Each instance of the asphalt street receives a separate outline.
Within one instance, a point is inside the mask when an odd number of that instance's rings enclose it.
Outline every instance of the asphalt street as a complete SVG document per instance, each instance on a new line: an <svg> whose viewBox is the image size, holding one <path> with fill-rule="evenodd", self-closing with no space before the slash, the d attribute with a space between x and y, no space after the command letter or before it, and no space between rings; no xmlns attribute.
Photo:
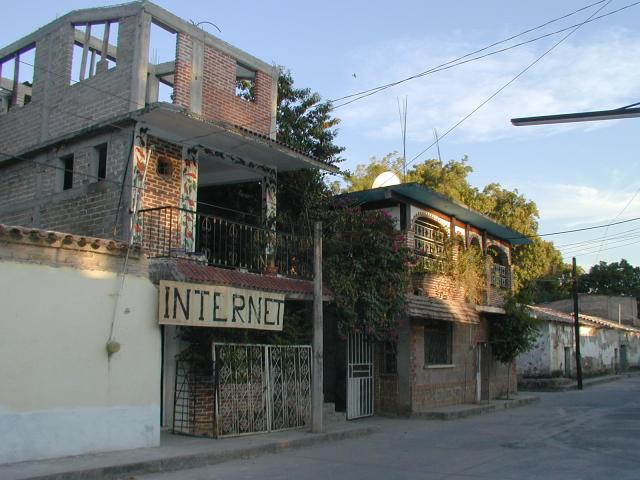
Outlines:
<svg viewBox="0 0 640 480"><path fill-rule="evenodd" d="M442 421L415 419L376 419L383 432L365 437L190 470L136 477L141 480L198 479L294 479L299 480L332 479L368 480L379 479L517 479L609 479L613 480L640 479L640 377L634 377L607 384L590 387L586 390L539 394L542 401L529 406L460 420Z"/></svg>

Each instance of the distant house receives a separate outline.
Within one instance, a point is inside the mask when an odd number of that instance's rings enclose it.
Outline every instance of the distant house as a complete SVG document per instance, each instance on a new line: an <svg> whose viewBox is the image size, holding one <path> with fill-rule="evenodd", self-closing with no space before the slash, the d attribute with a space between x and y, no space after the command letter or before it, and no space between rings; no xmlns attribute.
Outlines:
<svg viewBox="0 0 640 480"><path fill-rule="evenodd" d="M533 349L517 357L517 366L519 377L576 377L575 350L575 335L573 315L544 306L529 306L532 315L540 321L539 336ZM613 373L640 366L640 328L625 324L611 321L600 317L581 313L579 317L580 321L580 343L583 372L587 375Z"/></svg>
<svg viewBox="0 0 640 480"><path fill-rule="evenodd" d="M633 326L640 326L640 318L638 314L638 307L639 299L635 297L618 296L610 295L596 295L583 293L579 295L579 300L580 312L589 315L600 317L611 321ZM573 313L573 302L570 298L556 301L544 303L540 305L552 309L567 313Z"/></svg>
<svg viewBox="0 0 640 480"><path fill-rule="evenodd" d="M477 401L487 401L507 391L508 367L494 360L488 340L488 324L490 317L499 321L504 317L503 302L511 287L513 245L530 243L527 238L487 217L454 202L439 193L418 184L408 183L350 193L342 196L365 209L383 209L395 219L398 230L405 233L409 247L415 253L416 263L412 275L412 284L406 296L406 311L401 323L397 345L383 345L375 350L375 410L380 413L399 414L416 414L434 407ZM468 291L445 274L444 262L454 261L445 255L448 245L453 245L453 260L460 256L455 252L475 248L486 260L482 285L475 299L470 299ZM515 372L511 373L511 392L516 389Z"/></svg>

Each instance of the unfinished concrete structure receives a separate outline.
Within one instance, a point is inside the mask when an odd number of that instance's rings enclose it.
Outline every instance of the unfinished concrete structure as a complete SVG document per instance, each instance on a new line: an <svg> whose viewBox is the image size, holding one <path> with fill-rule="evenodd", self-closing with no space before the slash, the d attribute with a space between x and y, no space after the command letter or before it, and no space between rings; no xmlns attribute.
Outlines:
<svg viewBox="0 0 640 480"><path fill-rule="evenodd" d="M117 6L73 11L0 50L0 206L0 224L21 226L19 232L65 232L92 248L93 237L121 240L133 250L140 246L149 260L149 276L156 285L163 280L216 287L225 292L241 289L285 298L284 311L313 299L313 240L298 226L279 232L275 223L278 173L307 169L335 170L331 165L276 141L277 68L227 43L150 2L142 1ZM214 398L211 361L206 364L208 384L187 385L193 378L190 363L178 381L176 357L185 345L177 340L175 325L160 325L157 317L149 335L164 342L161 355L159 340L153 354L162 364L162 393L157 389L153 404L164 408L153 420L154 443L160 426L175 430L175 399L188 409L197 389L208 401L209 435L213 435L211 415ZM183 433L199 432L192 411L181 413ZM112 443L97 441L83 451L98 451L112 448ZM134 312L126 318L131 323L147 321ZM300 423L305 421L305 412L295 412ZM140 372L131 367L129 382ZM123 345L123 352L136 347L131 343ZM156 303L144 307L158 313ZM73 376L67 381L75 386L79 379ZM184 288L201 293L198 286ZM225 336L216 329L217 340ZM282 421L277 428L291 426ZM185 316L191 315L188 301ZM12 460L27 459L17 454Z"/></svg>
<svg viewBox="0 0 640 480"><path fill-rule="evenodd" d="M151 152L150 165L144 182L150 186L141 199L140 209L192 202L207 196L201 189L241 182L261 183L264 214L274 214L276 173L303 168L330 168L324 163L277 143L275 130L278 69L230 45L150 2L136 2L124 5L71 12L0 50L0 172L5 180L0 187L0 221L10 224L54 229L90 235L128 237L132 199L136 190L134 153L137 146ZM185 191L182 180L196 176L196 191ZM184 160L188 158L199 166L183 173ZM158 60L158 49L168 51L169 61Z"/></svg>

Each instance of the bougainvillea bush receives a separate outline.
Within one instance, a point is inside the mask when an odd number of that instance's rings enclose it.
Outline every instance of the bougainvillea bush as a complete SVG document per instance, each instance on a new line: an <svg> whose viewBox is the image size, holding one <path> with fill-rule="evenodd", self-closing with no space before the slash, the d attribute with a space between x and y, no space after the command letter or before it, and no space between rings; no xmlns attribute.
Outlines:
<svg viewBox="0 0 640 480"><path fill-rule="evenodd" d="M358 207L342 205L335 209L324 233L324 278L333 292L338 313L338 327L340 336L345 336L350 333L363 333L378 340L392 339L397 335L396 331L397 321L404 308L404 297L408 280L408 266L412 259L406 244L406 238L395 228L395 221L388 212L381 210L363 210Z"/></svg>

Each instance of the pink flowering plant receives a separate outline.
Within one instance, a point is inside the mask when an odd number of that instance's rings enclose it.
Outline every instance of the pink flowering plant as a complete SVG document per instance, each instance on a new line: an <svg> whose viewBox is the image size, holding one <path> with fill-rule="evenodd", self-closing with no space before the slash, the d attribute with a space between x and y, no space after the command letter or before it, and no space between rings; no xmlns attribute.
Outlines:
<svg viewBox="0 0 640 480"><path fill-rule="evenodd" d="M404 308L404 297L407 287L409 266L413 259L406 243L406 238L396 229L395 221L388 212L380 210L366 210L348 205L337 208L333 213L333 218L328 222L329 231L325 232L323 253L325 278L333 292L339 318L338 323L339 335L344 336L350 333L363 333L378 340L393 339L397 336L396 330L397 322Z"/></svg>

